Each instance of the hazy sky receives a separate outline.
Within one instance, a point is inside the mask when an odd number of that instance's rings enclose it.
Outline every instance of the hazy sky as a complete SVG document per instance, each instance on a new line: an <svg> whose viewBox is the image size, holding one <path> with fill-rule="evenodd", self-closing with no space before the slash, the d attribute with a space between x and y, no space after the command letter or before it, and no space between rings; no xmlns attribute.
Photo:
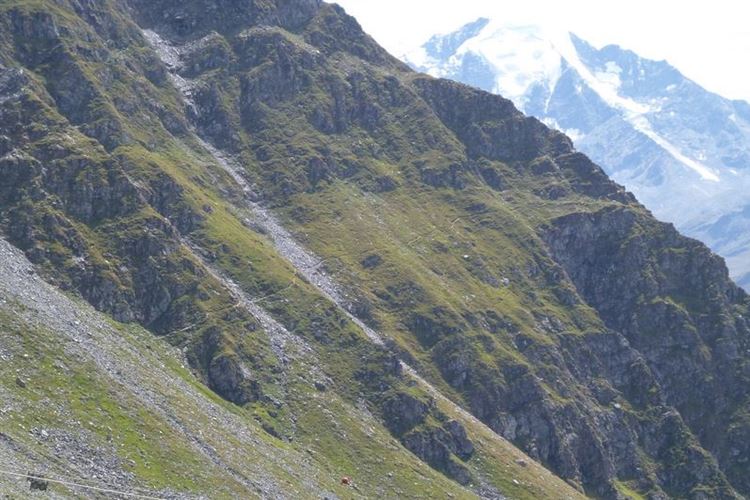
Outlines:
<svg viewBox="0 0 750 500"><path fill-rule="evenodd" d="M665 59L687 76L708 89L730 98L750 100L750 0L635 0L615 2L603 0L389 0L337 0L347 11L356 17L365 30L397 57L420 44L433 34L449 32L481 16L507 21L511 24L539 24L570 30L598 47L612 42L650 59Z"/></svg>

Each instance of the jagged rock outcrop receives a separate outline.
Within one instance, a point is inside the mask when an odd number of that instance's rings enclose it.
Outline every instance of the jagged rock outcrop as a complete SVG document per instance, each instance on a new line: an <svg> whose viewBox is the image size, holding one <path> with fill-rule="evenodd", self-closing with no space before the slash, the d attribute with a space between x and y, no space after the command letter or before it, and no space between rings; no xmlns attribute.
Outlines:
<svg viewBox="0 0 750 500"><path fill-rule="evenodd" d="M448 420L444 414L433 410L434 402L421 400L412 395L403 392L392 395L382 404L385 423L393 433L400 438L404 446L426 462L462 484L468 484L471 479L470 471L460 462L469 459L474 452L474 446L467 436L465 428L456 420ZM430 416L444 422L439 426L428 426L426 421Z"/></svg>

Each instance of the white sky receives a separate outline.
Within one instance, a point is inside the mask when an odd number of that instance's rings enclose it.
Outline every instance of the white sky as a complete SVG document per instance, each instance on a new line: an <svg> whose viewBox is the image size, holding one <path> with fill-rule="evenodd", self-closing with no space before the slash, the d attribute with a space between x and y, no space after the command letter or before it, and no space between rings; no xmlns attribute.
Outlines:
<svg viewBox="0 0 750 500"><path fill-rule="evenodd" d="M598 47L612 43L634 51L644 57L658 60L665 59L684 74L709 90L730 98L750 101L750 1L743 0L636 0L613 2L609 0L345 0L337 0L349 13L356 17L365 30L394 55L399 56L420 45L433 34L449 32L481 16L504 20L511 24L541 24L571 31Z"/></svg>

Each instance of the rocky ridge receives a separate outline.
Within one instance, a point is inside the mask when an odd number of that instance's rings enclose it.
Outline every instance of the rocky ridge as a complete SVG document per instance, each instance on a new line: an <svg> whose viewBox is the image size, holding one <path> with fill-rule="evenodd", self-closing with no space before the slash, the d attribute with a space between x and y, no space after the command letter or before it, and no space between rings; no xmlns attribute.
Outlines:
<svg viewBox="0 0 750 500"><path fill-rule="evenodd" d="M747 102L730 100L704 89L665 61L650 60L614 44L596 48L577 36L533 25L514 26L501 19L480 18L449 34L434 36L418 49L411 51L405 57L415 68L433 75L457 80L509 98L523 111L570 135L577 148L603 167L612 178L626 187L661 220L674 223L682 233L702 241L726 259L732 276L740 286L747 286L750 261L748 257L746 192L748 188L747 166L750 161L749 108Z"/></svg>

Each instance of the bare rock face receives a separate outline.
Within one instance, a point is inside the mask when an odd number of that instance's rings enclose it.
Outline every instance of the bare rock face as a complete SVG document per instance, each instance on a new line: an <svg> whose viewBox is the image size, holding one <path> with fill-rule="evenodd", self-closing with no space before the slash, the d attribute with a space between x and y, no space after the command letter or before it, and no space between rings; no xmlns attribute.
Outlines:
<svg viewBox="0 0 750 500"><path fill-rule="evenodd" d="M723 261L698 242L680 236L672 226L656 222L625 210L605 210L592 214L575 214L555 220L545 235L553 256L561 263L584 297L599 313L609 327L622 333L630 345L642 354L662 391L665 402L674 406L705 448L712 451L726 469L729 479L745 488L746 478L735 465L749 460L746 444L737 445L735 437L748 433L742 402L748 390L747 334L748 326L745 318L731 312L747 303L747 294L730 281Z"/></svg>

